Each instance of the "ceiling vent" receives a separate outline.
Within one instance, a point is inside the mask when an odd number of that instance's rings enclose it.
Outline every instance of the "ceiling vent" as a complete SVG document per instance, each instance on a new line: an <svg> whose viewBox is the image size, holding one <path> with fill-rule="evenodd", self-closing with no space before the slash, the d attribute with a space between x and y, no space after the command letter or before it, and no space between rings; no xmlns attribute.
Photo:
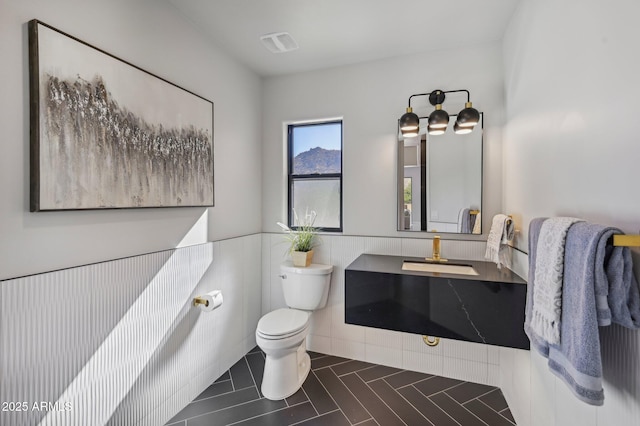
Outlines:
<svg viewBox="0 0 640 426"><path fill-rule="evenodd" d="M279 32L277 33L273 33L262 35L260 39L266 48L273 53L282 53L287 52L298 49L298 45L288 32Z"/></svg>

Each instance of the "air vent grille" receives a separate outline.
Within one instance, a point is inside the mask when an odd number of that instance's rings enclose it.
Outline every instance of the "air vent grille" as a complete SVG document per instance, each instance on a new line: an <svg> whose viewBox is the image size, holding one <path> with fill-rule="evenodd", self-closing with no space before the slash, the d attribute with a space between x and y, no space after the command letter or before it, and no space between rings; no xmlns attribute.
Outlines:
<svg viewBox="0 0 640 426"><path fill-rule="evenodd" d="M288 32L279 32L277 33L273 33L262 35L260 39L265 47L270 51L274 53L282 53L287 52L298 49L298 45Z"/></svg>

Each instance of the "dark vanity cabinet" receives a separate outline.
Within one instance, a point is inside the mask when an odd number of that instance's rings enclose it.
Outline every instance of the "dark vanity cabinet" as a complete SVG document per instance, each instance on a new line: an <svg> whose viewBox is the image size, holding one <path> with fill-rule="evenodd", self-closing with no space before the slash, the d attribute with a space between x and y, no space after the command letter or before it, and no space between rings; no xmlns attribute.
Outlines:
<svg viewBox="0 0 640 426"><path fill-rule="evenodd" d="M529 349L529 341L523 330L526 295L526 282L508 269L498 270L494 263L475 261L451 261L471 266L477 271L478 275L471 276L445 273L406 271L401 268L405 260L419 261L423 259L394 256L363 254L345 269L345 315L346 323L358 325L487 344L524 349Z"/></svg>

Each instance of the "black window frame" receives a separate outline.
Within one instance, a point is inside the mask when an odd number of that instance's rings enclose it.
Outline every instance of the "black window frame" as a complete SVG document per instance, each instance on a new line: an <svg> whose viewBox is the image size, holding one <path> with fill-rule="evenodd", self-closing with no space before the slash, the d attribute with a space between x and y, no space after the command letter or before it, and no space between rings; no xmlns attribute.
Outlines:
<svg viewBox="0 0 640 426"><path fill-rule="evenodd" d="M288 194L287 205L288 211L287 215L288 225L291 229L296 229L299 227L293 225L294 221L293 208L293 185L295 181L314 180L332 180L339 179L339 195L340 199L339 214L339 227L320 227L321 232L343 232L343 141L344 137L343 132L343 119L333 120L288 124L287 129L287 144L288 150L287 154L288 170L287 169L288 178L287 182L288 188ZM293 174L293 128L323 125L327 124L340 124L340 173Z"/></svg>

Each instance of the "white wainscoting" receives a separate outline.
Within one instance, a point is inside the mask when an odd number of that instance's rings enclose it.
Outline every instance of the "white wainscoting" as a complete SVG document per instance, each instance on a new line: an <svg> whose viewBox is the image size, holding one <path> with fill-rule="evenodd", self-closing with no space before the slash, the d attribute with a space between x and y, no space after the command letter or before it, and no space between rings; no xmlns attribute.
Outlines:
<svg viewBox="0 0 640 426"><path fill-rule="evenodd" d="M0 425L162 425L187 404L255 345L254 335L261 308L261 234L242 237L2 281L0 295L0 378L0 401L28 403L26 412L0 411ZM225 303L216 311L205 313L191 306L193 296L221 288ZM59 409L49 411L35 410L43 402Z"/></svg>

